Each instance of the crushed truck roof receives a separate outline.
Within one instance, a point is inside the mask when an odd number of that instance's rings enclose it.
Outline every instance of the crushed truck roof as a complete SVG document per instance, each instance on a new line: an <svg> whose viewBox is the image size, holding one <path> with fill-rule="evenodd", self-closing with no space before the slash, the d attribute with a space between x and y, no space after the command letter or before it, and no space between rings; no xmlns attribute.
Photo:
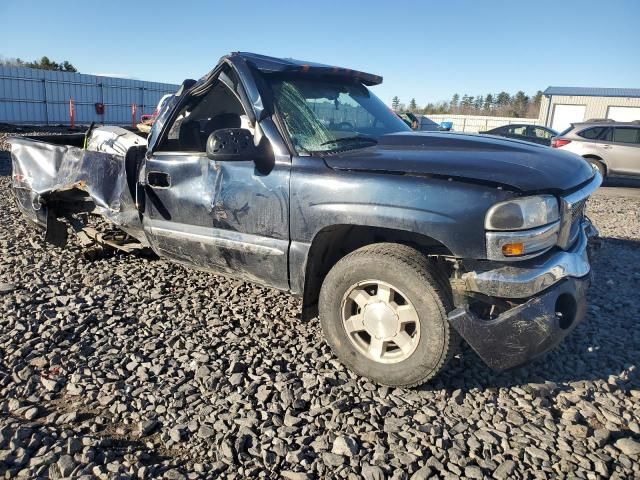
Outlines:
<svg viewBox="0 0 640 480"><path fill-rule="evenodd" d="M345 77L354 77L367 86L378 85L384 80L381 76L346 68L299 60L288 58L280 58L267 56L249 52L233 52L229 57L237 56L242 58L253 67L264 73L308 73L320 75L325 75Z"/></svg>

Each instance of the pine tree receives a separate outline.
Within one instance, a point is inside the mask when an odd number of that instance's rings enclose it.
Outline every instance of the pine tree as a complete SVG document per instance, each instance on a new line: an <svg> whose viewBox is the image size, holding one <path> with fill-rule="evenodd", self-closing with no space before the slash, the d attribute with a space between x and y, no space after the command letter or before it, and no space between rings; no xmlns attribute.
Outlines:
<svg viewBox="0 0 640 480"><path fill-rule="evenodd" d="M46 55L40 58L42 59L29 62L23 60L19 58L11 59L7 59L0 57L0 65L16 66L21 67L25 67L37 69L73 72L77 72L77 70L70 62L66 61L60 63L50 60Z"/></svg>
<svg viewBox="0 0 640 480"><path fill-rule="evenodd" d="M523 117L526 113L528 106L529 101L529 97L522 91L518 91L512 99L512 107L514 116Z"/></svg>
<svg viewBox="0 0 640 480"><path fill-rule="evenodd" d="M494 96L490 93L486 95L483 107L486 112L488 112L492 110L494 101L493 97Z"/></svg>
<svg viewBox="0 0 640 480"><path fill-rule="evenodd" d="M414 98L412 98L409 105L409 109L411 112L415 112L419 109L418 108L417 104Z"/></svg>
<svg viewBox="0 0 640 480"><path fill-rule="evenodd" d="M77 72L77 69L69 62L65 60L60 66L60 70L68 72Z"/></svg>
<svg viewBox="0 0 640 480"><path fill-rule="evenodd" d="M542 91L538 90L529 103L526 113L526 116L532 118L536 118L539 116L541 104L543 93Z"/></svg>
<svg viewBox="0 0 640 480"><path fill-rule="evenodd" d="M392 110L397 111L398 111L400 104L400 100L398 96L394 96L392 100Z"/></svg>
<svg viewBox="0 0 640 480"><path fill-rule="evenodd" d="M511 97L510 96L507 92L503 91L497 95L496 102L497 106L504 106L508 105L511 101Z"/></svg>
<svg viewBox="0 0 640 480"><path fill-rule="evenodd" d="M538 107L540 106L543 94L544 93L540 90L538 90L532 99L532 103L536 106Z"/></svg>
<svg viewBox="0 0 640 480"><path fill-rule="evenodd" d="M409 109L427 114L453 113L466 114L473 114L478 111L489 115L517 117L529 117L533 118L538 115L543 95L543 91L538 91L530 97L526 95L524 91L518 91L514 96L502 90L499 94L490 93L474 97L465 93L461 96L457 93L452 96L449 102L444 101L427 103L424 108L417 107L413 98L409 105ZM400 108L404 110L404 105L400 104Z"/></svg>
<svg viewBox="0 0 640 480"><path fill-rule="evenodd" d="M474 97L466 94L464 94L462 98L461 105L462 109L471 109L474 103Z"/></svg>

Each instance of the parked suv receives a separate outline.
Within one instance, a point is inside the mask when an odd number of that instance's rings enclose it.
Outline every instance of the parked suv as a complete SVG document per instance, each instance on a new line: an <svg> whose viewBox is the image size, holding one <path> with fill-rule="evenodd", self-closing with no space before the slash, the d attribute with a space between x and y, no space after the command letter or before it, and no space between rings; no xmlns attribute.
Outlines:
<svg viewBox="0 0 640 480"><path fill-rule="evenodd" d="M575 153L583 157L598 168L603 177L608 176L619 176L640 175L640 121L626 122L617 122L610 120L602 120L573 124L552 140L551 146L557 148Z"/></svg>

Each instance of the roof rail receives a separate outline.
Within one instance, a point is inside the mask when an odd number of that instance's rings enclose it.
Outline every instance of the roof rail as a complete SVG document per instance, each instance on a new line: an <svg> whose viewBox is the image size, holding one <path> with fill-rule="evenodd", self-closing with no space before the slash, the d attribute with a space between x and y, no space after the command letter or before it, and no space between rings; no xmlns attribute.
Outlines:
<svg viewBox="0 0 640 480"><path fill-rule="evenodd" d="M602 118L596 118L592 119L589 119L584 121L584 123L617 123L616 121L612 119Z"/></svg>

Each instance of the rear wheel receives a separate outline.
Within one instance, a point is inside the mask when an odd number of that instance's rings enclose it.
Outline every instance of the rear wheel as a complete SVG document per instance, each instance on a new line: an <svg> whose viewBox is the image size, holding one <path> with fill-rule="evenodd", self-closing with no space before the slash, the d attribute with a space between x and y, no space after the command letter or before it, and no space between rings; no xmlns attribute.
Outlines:
<svg viewBox="0 0 640 480"><path fill-rule="evenodd" d="M597 168L603 179L606 177L606 168L602 161L598 159L594 158L586 157L585 159L593 166Z"/></svg>
<svg viewBox="0 0 640 480"><path fill-rule="evenodd" d="M452 307L447 278L421 253L404 245L383 243L366 246L346 256L334 266L325 279L320 293L319 306L321 323L326 338L333 351L348 368L381 384L396 386L414 386L425 382L436 375L444 366L451 352L452 333L446 314Z"/></svg>

